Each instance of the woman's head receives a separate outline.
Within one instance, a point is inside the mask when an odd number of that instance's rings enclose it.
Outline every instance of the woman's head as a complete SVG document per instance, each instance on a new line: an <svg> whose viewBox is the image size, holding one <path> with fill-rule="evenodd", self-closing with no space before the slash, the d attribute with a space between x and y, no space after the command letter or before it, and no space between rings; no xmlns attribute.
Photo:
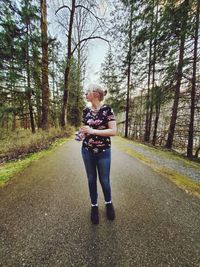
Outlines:
<svg viewBox="0 0 200 267"><path fill-rule="evenodd" d="M87 93L86 91L86 96L87 100L91 101L90 100L92 99L90 99L91 97L96 98L98 98L99 101L102 101L103 100L105 95L107 94L107 90L103 90L101 86L97 85L90 85L88 88Z"/></svg>

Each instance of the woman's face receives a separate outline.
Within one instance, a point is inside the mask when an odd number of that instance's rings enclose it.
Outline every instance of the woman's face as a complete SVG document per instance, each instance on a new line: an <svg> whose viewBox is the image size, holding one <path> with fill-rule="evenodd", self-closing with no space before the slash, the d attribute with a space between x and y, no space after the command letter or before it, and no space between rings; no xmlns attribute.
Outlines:
<svg viewBox="0 0 200 267"><path fill-rule="evenodd" d="M91 101L93 98L93 92L89 90L85 93L86 99L87 101Z"/></svg>
<svg viewBox="0 0 200 267"><path fill-rule="evenodd" d="M86 97L86 99L89 103L90 102L95 98L98 98L98 93L90 90L89 90L85 93Z"/></svg>

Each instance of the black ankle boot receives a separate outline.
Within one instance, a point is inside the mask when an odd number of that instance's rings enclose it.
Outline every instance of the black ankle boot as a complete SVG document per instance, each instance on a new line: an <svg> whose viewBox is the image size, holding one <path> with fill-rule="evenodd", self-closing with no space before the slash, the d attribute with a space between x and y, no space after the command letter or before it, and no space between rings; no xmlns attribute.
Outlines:
<svg viewBox="0 0 200 267"><path fill-rule="evenodd" d="M115 213L114 208L112 203L108 203L107 205L106 203L106 208L107 218L110 220L114 220L115 218Z"/></svg>
<svg viewBox="0 0 200 267"><path fill-rule="evenodd" d="M91 220L93 224L99 224L99 219L98 206L92 206L91 211Z"/></svg>

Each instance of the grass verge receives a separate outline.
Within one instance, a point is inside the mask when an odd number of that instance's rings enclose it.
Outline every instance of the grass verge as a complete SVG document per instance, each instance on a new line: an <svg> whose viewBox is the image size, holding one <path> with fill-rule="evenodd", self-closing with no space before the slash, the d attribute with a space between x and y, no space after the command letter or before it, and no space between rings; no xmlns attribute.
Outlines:
<svg viewBox="0 0 200 267"><path fill-rule="evenodd" d="M28 166L33 162L50 153L57 147L62 144L71 139L72 138L60 138L62 139L58 139L53 143L51 145L48 149L38 152L30 154L26 156L22 159L16 160L18 161L13 161L1 164L0 167L0 187L4 186L9 180L11 178L18 173L24 169Z"/></svg>
<svg viewBox="0 0 200 267"><path fill-rule="evenodd" d="M66 126L65 129L57 128L51 128L45 131L38 129L34 134L29 130L22 129L20 128L12 132L0 131L0 163L7 162L11 160L21 159L25 157L26 155L47 149L54 143L57 139L64 138L71 136L75 129L70 126Z"/></svg>
<svg viewBox="0 0 200 267"><path fill-rule="evenodd" d="M140 146L149 151L157 156L164 158L168 158L173 159L178 161L183 165L187 167L192 167L192 168L200 170L200 167L198 163L192 162L189 160L184 159L180 156L174 155L173 152L158 150L157 148L153 148L146 146L147 145L136 143L138 142L131 141L121 137L115 137L114 140L114 144L121 150L131 156L138 159L139 160L149 166L155 171L161 175L167 178L174 183L180 188L184 190L187 194L192 194L200 198L200 183L198 182L193 181L188 177L181 174L176 171L159 165L154 161L150 159L141 153L135 151L133 147L131 148L127 148L127 146L123 143L129 144L133 144L137 146Z"/></svg>

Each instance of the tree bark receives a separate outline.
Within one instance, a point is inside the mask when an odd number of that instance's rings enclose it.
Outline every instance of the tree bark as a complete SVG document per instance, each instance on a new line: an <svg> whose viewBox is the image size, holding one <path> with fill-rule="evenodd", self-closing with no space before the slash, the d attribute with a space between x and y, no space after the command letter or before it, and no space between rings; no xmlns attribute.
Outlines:
<svg viewBox="0 0 200 267"><path fill-rule="evenodd" d="M78 70L77 85L77 95L76 99L77 111L77 119L75 125L77 128L80 124L80 123L79 119L81 114L80 115L80 110L79 106L81 91L81 49L79 45L78 48L78 56L77 60Z"/></svg>
<svg viewBox="0 0 200 267"><path fill-rule="evenodd" d="M130 96L130 82L131 70L131 66L132 48L132 23L133 9L131 4L131 13L130 17L129 32L129 43L128 60L127 78L127 89L126 106L126 111L125 128L125 136L127 139L128 135L129 117L129 108L130 100L129 102Z"/></svg>
<svg viewBox="0 0 200 267"><path fill-rule="evenodd" d="M142 112L143 104L143 90L141 90L140 101L140 106L139 121L139 138L141 142L143 137L142 130L143 126L142 128L143 116Z"/></svg>
<svg viewBox="0 0 200 267"><path fill-rule="evenodd" d="M153 41L152 36L153 30L154 10L154 0L153 2L151 24L150 34L149 51L149 58L148 75L148 80L147 91L147 95L146 104L147 102L146 109L145 127L144 141L149 143L150 137L151 122L152 116L152 107L150 110L150 105L152 105L150 98L151 91L150 88L151 77L152 61L152 51Z"/></svg>
<svg viewBox="0 0 200 267"><path fill-rule="evenodd" d="M70 13L69 29L68 36L68 43L67 61L67 65L65 69L64 84L64 89L63 100L61 116L61 126L63 127L66 125L67 121L67 109L69 90L69 77L71 64L72 50L72 31L74 18L75 10L76 6L75 8L76 1L74 0L72 0L72 7Z"/></svg>
<svg viewBox="0 0 200 267"><path fill-rule="evenodd" d="M32 72L33 77L35 86L35 98L36 104L37 122L37 126L38 128L42 128L42 115L41 98L41 91L42 85L40 76L37 70L37 65L38 67L39 61L38 56L36 51L33 50L32 52L33 54L33 64L34 66Z"/></svg>
<svg viewBox="0 0 200 267"><path fill-rule="evenodd" d="M192 157L193 155L193 140L194 124L195 106L196 85L196 76L197 60L198 42L199 21L200 2L200 0L197 0L196 20L195 27L194 45L193 64L192 84L191 93L191 98L190 117L189 131L188 138L187 153L187 157Z"/></svg>
<svg viewBox="0 0 200 267"><path fill-rule="evenodd" d="M49 104L49 90L48 71L48 45L47 26L47 9L46 0L41 0L41 28L42 48L42 129L44 130L48 129L48 122Z"/></svg>
<svg viewBox="0 0 200 267"><path fill-rule="evenodd" d="M155 112L156 114L154 124L154 129L152 143L155 147L157 135L157 129L160 112L160 98L157 98L156 96L155 103L153 103L153 99L151 99L150 119L149 126L149 133L151 132L151 128L153 112L153 107L155 104ZM158 90L158 87L155 87L155 81L156 69L156 65L157 53L156 55L157 49L157 31L158 13L158 3L157 3L155 19L155 29L156 35L154 40L153 49L153 63L152 82L152 93L154 92L154 94L158 95L159 93L160 92L155 92L155 90ZM151 94L152 98L154 96ZM150 135L149 138L150 140Z"/></svg>
<svg viewBox="0 0 200 267"><path fill-rule="evenodd" d="M195 158L198 158L199 150L200 152L200 146L199 146L196 151L195 154Z"/></svg>
<svg viewBox="0 0 200 267"><path fill-rule="evenodd" d="M34 119L33 108L32 101L31 96L32 98L32 92L30 78L30 64L29 47L29 26L27 23L26 27L27 35L26 54L26 62L27 80L27 89L26 94L28 103L29 111L30 121L31 129L32 133L35 133L35 126Z"/></svg>
<svg viewBox="0 0 200 267"><path fill-rule="evenodd" d="M154 130L153 134L152 145L155 146L156 144L157 132L157 128L159 119L160 111L160 104L156 104L156 114L154 124Z"/></svg>
<svg viewBox="0 0 200 267"><path fill-rule="evenodd" d="M178 111L179 100L180 94L180 89L183 72L183 65L184 55L185 45L186 31L188 15L188 10L189 0L186 0L184 3L184 7L185 9L182 15L182 19L181 34L180 46L179 51L179 58L177 70L177 75L176 73L177 78L176 79L175 92L171 118L166 145L166 148L170 149L172 148L175 130L177 117Z"/></svg>

